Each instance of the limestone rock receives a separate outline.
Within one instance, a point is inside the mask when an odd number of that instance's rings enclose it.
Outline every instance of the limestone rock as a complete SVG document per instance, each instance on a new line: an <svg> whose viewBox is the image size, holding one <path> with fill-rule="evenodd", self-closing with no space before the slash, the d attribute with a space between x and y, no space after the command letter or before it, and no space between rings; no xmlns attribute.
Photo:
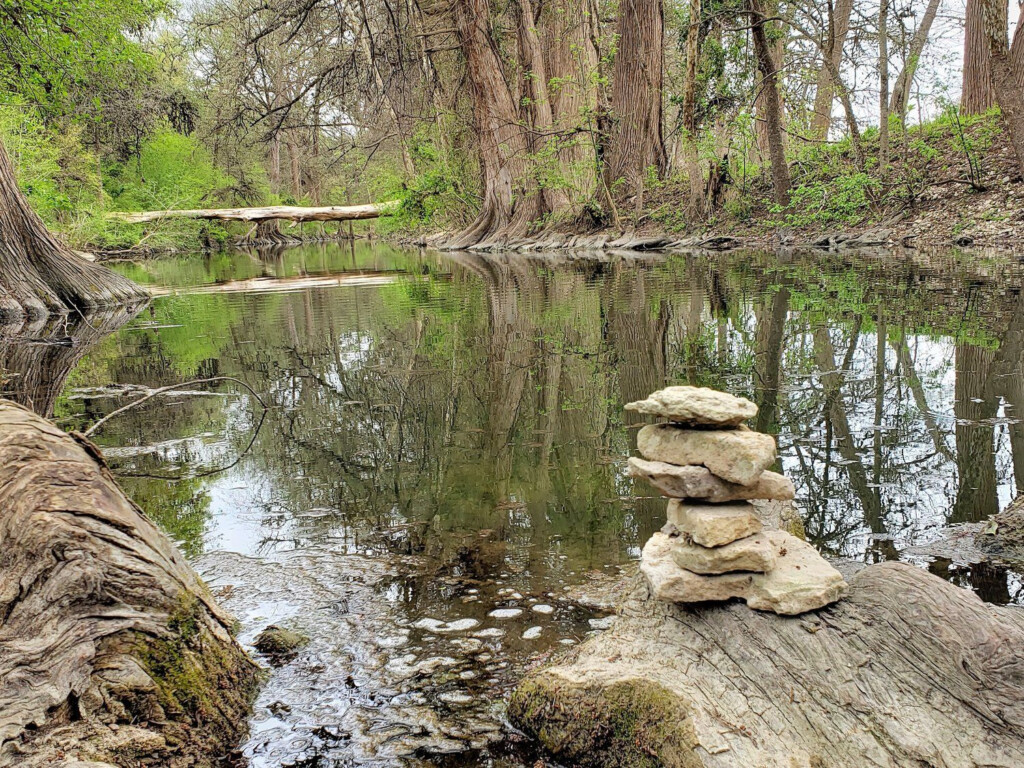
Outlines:
<svg viewBox="0 0 1024 768"><path fill-rule="evenodd" d="M692 498L714 503L753 499L790 500L794 498L795 492L792 482L782 475L771 471L764 471L753 485L746 486L728 482L716 476L706 467L694 465L679 466L659 461L649 461L636 457L630 457L628 461L628 471L631 476L645 479L666 496L677 498Z"/></svg>
<svg viewBox="0 0 1024 768"><path fill-rule="evenodd" d="M676 564L683 568L698 574L721 574L739 571L764 573L772 570L776 563L776 550L768 534L762 532L719 547L705 547L692 542L685 537L678 537L673 540L671 555Z"/></svg>
<svg viewBox="0 0 1024 768"><path fill-rule="evenodd" d="M640 570L649 583L653 596L666 603L718 602L747 595L754 574L748 573L731 573L719 575L700 575L679 567L672 557L673 540L661 532L654 534L642 551Z"/></svg>
<svg viewBox="0 0 1024 768"><path fill-rule="evenodd" d="M638 434L638 449L645 459L679 465L703 465L715 475L729 482L747 486L755 484L765 470L776 460L775 440L771 436L745 429L711 430L688 429L669 424L646 425Z"/></svg>
<svg viewBox="0 0 1024 768"><path fill-rule="evenodd" d="M744 599L750 608L786 615L796 615L821 608L841 598L846 592L847 586L841 575L818 554L811 545L783 531L770 531L765 533L777 552L776 566L769 573L727 573L719 575L699 575L680 567L673 555L673 541L663 533L656 533L645 546L642 554L641 571L646 578L655 597L666 602L684 603L718 601L734 598Z"/></svg>
<svg viewBox="0 0 1024 768"><path fill-rule="evenodd" d="M719 547L760 532L763 526L752 504L744 502L717 505L702 503L685 502L673 499L668 504L667 517L668 521L690 537L695 542L704 547Z"/></svg>
<svg viewBox="0 0 1024 768"><path fill-rule="evenodd" d="M847 585L841 574L826 561L812 545L788 533L781 531L767 531L766 535L771 541L778 555L776 566L768 574L756 574L752 579L750 592L746 597L748 606L757 610L766 610L785 615L794 615L821 608L838 600L846 594Z"/></svg>
<svg viewBox="0 0 1024 768"><path fill-rule="evenodd" d="M737 426L745 420L754 417L757 412L757 407L752 401L708 388L685 386L671 386L653 393L646 399L625 404L625 410L662 417L677 423L724 427Z"/></svg>

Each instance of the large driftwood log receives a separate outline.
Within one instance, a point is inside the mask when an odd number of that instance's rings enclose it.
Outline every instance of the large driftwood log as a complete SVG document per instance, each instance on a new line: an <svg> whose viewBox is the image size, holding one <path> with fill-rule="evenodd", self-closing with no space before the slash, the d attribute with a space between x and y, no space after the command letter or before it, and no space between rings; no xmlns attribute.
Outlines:
<svg viewBox="0 0 1024 768"><path fill-rule="evenodd" d="M850 597L820 612L789 618L751 610L740 604L686 610L649 600L645 586L637 581L613 628L581 645L567 661L529 675L513 694L509 709L512 721L542 742L563 764L578 766L651 766L736 768L826 768L882 766L1022 766L1024 758L1024 609L986 605L975 595L909 565L888 563L867 567L851 579Z"/></svg>
<svg viewBox="0 0 1024 768"><path fill-rule="evenodd" d="M324 221L344 221L370 219L390 215L398 205L398 200L383 203L348 206L306 207L288 206L277 206L246 208L170 210L138 212L111 212L106 214L106 218L132 223L145 223L170 218L176 218L256 222L261 222L278 219L297 222Z"/></svg>
<svg viewBox="0 0 1024 768"><path fill-rule="evenodd" d="M208 591L175 547L122 493L89 442L70 437L41 418L8 401L0 400L0 766L55 766L80 760L112 765L213 766L239 740L257 681L257 669L231 636L232 620L214 603Z"/></svg>

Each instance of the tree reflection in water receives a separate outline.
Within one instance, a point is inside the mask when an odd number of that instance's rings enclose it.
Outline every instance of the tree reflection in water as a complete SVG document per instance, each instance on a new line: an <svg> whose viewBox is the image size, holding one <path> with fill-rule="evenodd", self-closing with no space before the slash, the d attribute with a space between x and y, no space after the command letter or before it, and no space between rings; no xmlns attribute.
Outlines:
<svg viewBox="0 0 1024 768"><path fill-rule="evenodd" d="M124 328L87 356L72 378L72 388L127 383L157 386L201 375L236 375L269 395L275 406L251 455L230 473L195 484L194 493L218 498L203 525L188 526L192 552L213 546L263 553L341 537L354 548L370 546L381 529L403 527L413 549L451 558L483 529L507 546L493 550L494 569L531 570L550 579L630 559L663 518L663 504L623 475L639 421L621 406L667 383L703 384L746 394L762 407L754 427L779 434L780 468L794 479L808 537L829 554L869 561L895 558L948 523L984 520L1010 499L1024 479L1021 271L1012 260L973 273L949 253L897 263L872 256L738 253L667 257L608 257L443 255L362 247L294 249L261 261L258 256L166 261L151 278L176 283L342 271L398 275L393 284L246 295L182 294L159 299L150 311L154 326ZM252 403L233 395L162 402L125 416L103 436L108 445L141 449L124 459L136 470L150 466L209 467L244 444ZM82 424L115 407L117 401L86 398L64 401L57 414ZM166 485L125 480L142 505L160 506ZM68 371L50 376L58 390Z"/></svg>

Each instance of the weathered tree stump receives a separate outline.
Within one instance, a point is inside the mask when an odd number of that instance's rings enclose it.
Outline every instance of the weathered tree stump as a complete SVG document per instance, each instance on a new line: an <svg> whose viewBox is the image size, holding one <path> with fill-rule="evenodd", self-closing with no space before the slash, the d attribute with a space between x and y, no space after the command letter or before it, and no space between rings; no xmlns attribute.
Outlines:
<svg viewBox="0 0 1024 768"><path fill-rule="evenodd" d="M10 401L0 400L0 766L51 766L83 761L120 766L213 766L239 740L258 678L258 670L231 636L232 619L216 606L208 590L170 541L122 493L96 451L84 438L76 439Z"/></svg>
<svg viewBox="0 0 1024 768"><path fill-rule="evenodd" d="M650 600L645 585L636 580L614 627L582 644L566 661L530 674L514 693L510 705L511 721L538 739L565 765L777 768L895 766L1022 766L1024 757L1024 609L986 605L977 596L907 564L887 563L868 567L850 579L850 597L819 612L791 618L751 610L740 604L684 609Z"/></svg>

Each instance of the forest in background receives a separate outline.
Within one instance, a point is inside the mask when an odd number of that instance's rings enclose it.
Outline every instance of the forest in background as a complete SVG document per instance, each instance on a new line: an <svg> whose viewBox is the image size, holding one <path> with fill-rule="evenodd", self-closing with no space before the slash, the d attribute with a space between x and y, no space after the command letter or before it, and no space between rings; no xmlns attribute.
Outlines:
<svg viewBox="0 0 1024 768"><path fill-rule="evenodd" d="M1017 195L1024 157L1024 35L1012 34L1007 4L991 0L674 0L515 0L504 4L477 0L217 0L177 3L156 0L19 0L0 7L0 136L13 160L21 188L47 224L77 248L195 246L247 234L247 227L174 220L144 226L108 221L106 212L274 204L341 204L400 199L398 214L370 225L387 235L453 231L453 245L516 241L547 228L571 231L656 229L687 234L718 228L838 228L883 223L951 192L980 196L999 188L1003 203ZM1013 206L987 204L980 215L1006 220Z"/></svg>

